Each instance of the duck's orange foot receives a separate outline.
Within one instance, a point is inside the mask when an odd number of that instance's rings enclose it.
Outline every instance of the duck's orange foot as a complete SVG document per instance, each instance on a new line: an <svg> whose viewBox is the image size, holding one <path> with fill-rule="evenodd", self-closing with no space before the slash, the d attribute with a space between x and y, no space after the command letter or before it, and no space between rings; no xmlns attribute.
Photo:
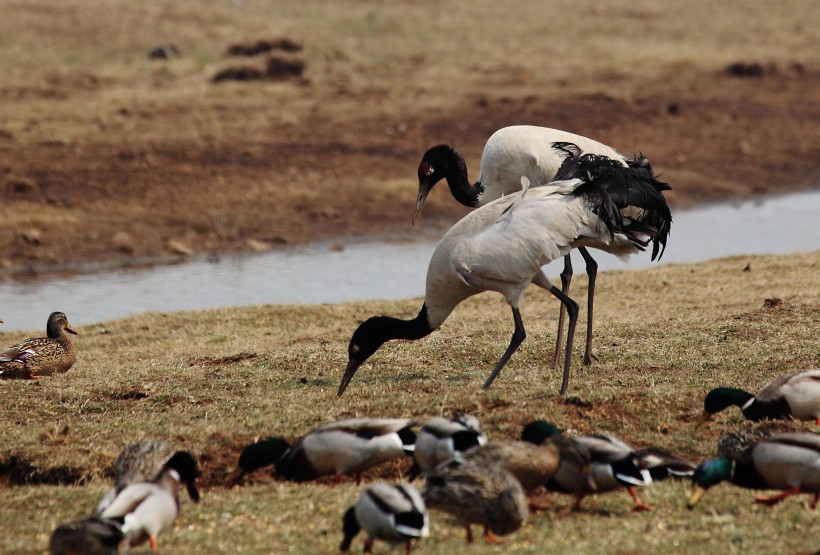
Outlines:
<svg viewBox="0 0 820 555"><path fill-rule="evenodd" d="M503 539L494 534L489 528L485 527L484 530L484 537L487 543L495 545L499 545L504 543Z"/></svg>

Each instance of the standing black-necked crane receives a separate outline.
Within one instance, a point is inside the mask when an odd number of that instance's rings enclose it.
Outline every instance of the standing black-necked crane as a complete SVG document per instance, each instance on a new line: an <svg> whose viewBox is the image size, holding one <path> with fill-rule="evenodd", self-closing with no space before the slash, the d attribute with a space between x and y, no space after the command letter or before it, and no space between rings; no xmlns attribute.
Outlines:
<svg viewBox="0 0 820 555"><path fill-rule="evenodd" d="M519 125L502 128L490 136L483 150L478 181L474 184L470 184L466 164L461 154L452 146L444 144L432 147L424 155L418 167L419 190L413 220L414 224L427 196L437 182L445 178L454 198L466 206L479 207L499 198L520 190L520 176L526 176L534 187L546 184L554 180L565 159L566 153L552 145L572 143L582 152L607 157L625 167L641 168L652 177L652 168L642 155L629 160L611 147L588 138L561 130L534 126ZM619 182L612 182L609 191L621 210L622 217L643 222L659 231L653 238L652 261L662 256L671 223L671 216L665 200L650 207L641 208L631 202L627 195L634 193ZM593 358L592 349L593 300L598 266L585 247L598 248L595 244L577 245L584 260L589 281L587 331L583 363L590 364ZM564 258L564 270L560 275L562 282L562 293L568 294L573 271L570 257L568 253ZM553 365L557 368L560 357L560 347L565 315L561 306ZM671 189L667 184L654 180L656 192Z"/></svg>
<svg viewBox="0 0 820 555"><path fill-rule="evenodd" d="M523 189L517 193L492 202L470 213L454 225L439 242L429 263L424 304L416 318L407 320L384 316L369 318L355 330L348 347L349 360L337 394L342 395L358 368L386 342L395 339L421 339L440 327L459 303L472 296L485 291L496 291L503 295L512 309L515 329L509 345L484 384L487 389L526 336L519 310L519 304L525 290L532 283L550 292L561 300L570 315L565 352L570 353L578 312L578 304L550 282L541 267L569 253L570 249L593 244L606 248L607 252L623 256L644 248L657 234L657 230L621 216L619 208L608 191L612 182L623 182L636 198L640 193L649 201L660 195L656 190L653 178L640 168L624 167L617 161L594 155L582 155L575 144L558 145L566 157L557 180L549 186L528 190L529 179L521 177ZM566 395L570 369L570 356L564 359L563 379L560 394Z"/></svg>

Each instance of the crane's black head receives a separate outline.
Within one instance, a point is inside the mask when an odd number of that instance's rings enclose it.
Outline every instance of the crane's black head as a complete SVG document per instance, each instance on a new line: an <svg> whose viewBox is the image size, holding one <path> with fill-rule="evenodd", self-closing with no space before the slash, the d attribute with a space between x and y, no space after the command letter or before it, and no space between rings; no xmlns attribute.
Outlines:
<svg viewBox="0 0 820 555"><path fill-rule="evenodd" d="M351 337L348 347L349 360L337 393L337 398L342 395L358 368L362 364L371 356L388 340L387 331L395 319L383 316L372 317L360 324Z"/></svg>
<svg viewBox="0 0 820 555"><path fill-rule="evenodd" d="M256 442L246 447L240 455L238 465L245 472L250 472L263 467L277 464L286 454L290 448L289 442L281 438L268 438Z"/></svg>
<svg viewBox="0 0 820 555"><path fill-rule="evenodd" d="M434 186L442 179L447 177L453 173L463 171L466 177L466 164L460 153L450 145L440 144L428 149L423 156L417 171L419 184L417 201L413 219L414 224L427 196Z"/></svg>
<svg viewBox="0 0 820 555"><path fill-rule="evenodd" d="M198 472L196 461L191 453L186 451L178 451L165 463L164 467L174 469L179 473L180 479L186 486L189 495L194 502L198 502L200 498L195 482Z"/></svg>

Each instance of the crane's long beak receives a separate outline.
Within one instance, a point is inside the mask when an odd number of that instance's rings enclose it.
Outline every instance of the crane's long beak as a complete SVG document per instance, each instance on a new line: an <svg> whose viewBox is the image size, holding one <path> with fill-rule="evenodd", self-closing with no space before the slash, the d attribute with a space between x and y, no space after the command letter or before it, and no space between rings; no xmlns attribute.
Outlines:
<svg viewBox="0 0 820 555"><path fill-rule="evenodd" d="M339 388L337 394L337 398L340 398L345 391L348 385L352 379L358 368L360 363L350 358L347 367L340 383Z"/></svg>
<svg viewBox="0 0 820 555"><path fill-rule="evenodd" d="M690 496L687 504L687 508L691 510L695 507L703 496L706 490L702 486L695 485L695 486Z"/></svg>
<svg viewBox="0 0 820 555"><path fill-rule="evenodd" d="M421 208L425 202L426 198L430 191L430 189L424 181L420 181L419 186L417 200L412 222L414 225Z"/></svg>

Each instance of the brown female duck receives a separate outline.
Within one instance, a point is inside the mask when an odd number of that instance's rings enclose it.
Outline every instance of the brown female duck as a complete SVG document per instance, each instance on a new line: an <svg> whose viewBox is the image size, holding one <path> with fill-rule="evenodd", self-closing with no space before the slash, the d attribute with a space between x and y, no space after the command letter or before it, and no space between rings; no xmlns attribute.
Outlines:
<svg viewBox="0 0 820 555"><path fill-rule="evenodd" d="M30 338L10 347L0 354L0 379L35 379L41 376L47 376L68 371L76 361L76 350L66 333L77 335L69 326L66 315L61 312L53 312L47 320L47 337Z"/></svg>

